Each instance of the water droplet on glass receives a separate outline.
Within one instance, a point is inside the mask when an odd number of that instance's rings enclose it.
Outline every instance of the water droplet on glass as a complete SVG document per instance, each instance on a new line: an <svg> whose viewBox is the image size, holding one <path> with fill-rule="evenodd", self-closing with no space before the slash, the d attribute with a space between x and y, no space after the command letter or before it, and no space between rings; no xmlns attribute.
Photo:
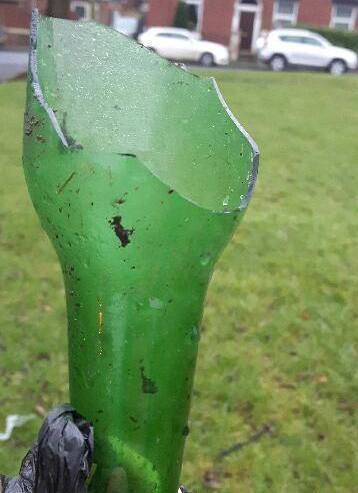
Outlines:
<svg viewBox="0 0 358 493"><path fill-rule="evenodd" d="M197 326L193 326L191 332L191 337L192 341L198 341L200 338L200 331L198 327Z"/></svg>
<svg viewBox="0 0 358 493"><path fill-rule="evenodd" d="M151 308L156 309L162 309L164 305L164 304L160 299L156 298L150 298L149 300L149 304Z"/></svg>
<svg viewBox="0 0 358 493"><path fill-rule="evenodd" d="M205 253L200 256L200 262L202 266L204 266L208 265L211 260L211 254L209 253Z"/></svg>

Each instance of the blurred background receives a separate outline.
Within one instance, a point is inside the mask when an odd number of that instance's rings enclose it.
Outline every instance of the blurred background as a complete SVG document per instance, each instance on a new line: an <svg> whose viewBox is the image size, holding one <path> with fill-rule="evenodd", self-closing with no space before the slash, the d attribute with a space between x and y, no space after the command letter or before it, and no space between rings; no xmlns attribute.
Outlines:
<svg viewBox="0 0 358 493"><path fill-rule="evenodd" d="M30 12L35 3L41 12L60 17L100 22L136 39L160 55L188 65L188 69L201 77L214 76L232 111L260 145L261 165L256 189L243 222L217 266L207 299L182 481L195 493L327 492L348 493L358 492L358 446L357 298L358 82L357 73L358 29L358 0L158 0L62 1L0 0L0 390L0 472L15 475L23 456L35 438L44 415L54 406L68 400L65 301L60 267L50 243L41 229L27 193L21 162L21 149ZM33 419L4 436L6 417L14 414L33 415Z"/></svg>
<svg viewBox="0 0 358 493"><path fill-rule="evenodd" d="M336 46L358 52L358 0L97 0L0 0L0 46L3 51L0 55L0 76L2 80L21 73L27 64L23 52L27 45L31 9L35 6L44 14L78 20L95 20L134 38L167 58L209 66L232 66L247 69L262 68L266 65L276 71L291 67L308 67L312 69L331 70L338 75L349 70L357 70L357 57L332 48ZM273 29L294 27L306 30L306 36L302 37L299 32L295 33L289 32L273 41L268 34ZM140 35L149 28L146 37ZM153 27L162 29L152 31Z"/></svg>

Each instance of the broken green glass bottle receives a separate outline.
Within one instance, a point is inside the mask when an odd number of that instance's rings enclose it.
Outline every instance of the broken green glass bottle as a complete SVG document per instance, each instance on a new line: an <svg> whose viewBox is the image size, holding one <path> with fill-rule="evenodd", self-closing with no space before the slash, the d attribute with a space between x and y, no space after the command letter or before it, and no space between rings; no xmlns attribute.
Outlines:
<svg viewBox="0 0 358 493"><path fill-rule="evenodd" d="M39 17L36 11L33 16L27 99L24 130L24 168L29 191L42 224L56 250L63 270L68 314L70 397L75 408L94 423L96 469L90 485L90 492L119 491L118 482L124 481L129 493L175 493L178 488L200 330L203 302L216 259L230 238L248 203L256 179L258 156L257 146L231 114L213 80L203 80L163 59L128 38L95 23L75 22Z"/></svg>

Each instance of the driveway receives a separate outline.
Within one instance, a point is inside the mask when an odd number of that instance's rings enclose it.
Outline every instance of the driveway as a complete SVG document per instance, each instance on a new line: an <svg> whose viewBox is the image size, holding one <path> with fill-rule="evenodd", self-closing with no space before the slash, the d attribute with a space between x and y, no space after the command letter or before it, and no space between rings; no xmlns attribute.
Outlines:
<svg viewBox="0 0 358 493"><path fill-rule="evenodd" d="M28 53L26 52L4 51L0 51L0 83L14 78L26 72L27 71L28 57Z"/></svg>

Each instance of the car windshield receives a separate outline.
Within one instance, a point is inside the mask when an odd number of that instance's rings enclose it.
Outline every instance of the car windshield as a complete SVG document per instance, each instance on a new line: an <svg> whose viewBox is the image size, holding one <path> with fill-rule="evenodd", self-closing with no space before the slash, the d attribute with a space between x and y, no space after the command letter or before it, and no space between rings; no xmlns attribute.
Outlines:
<svg viewBox="0 0 358 493"><path fill-rule="evenodd" d="M319 40L315 38L311 37L304 37L302 38L304 43L310 45L314 46L323 47L323 43Z"/></svg>
<svg viewBox="0 0 358 493"><path fill-rule="evenodd" d="M323 46L332 46L332 43L325 38L317 34L315 34L315 38L319 41L320 41Z"/></svg>
<svg viewBox="0 0 358 493"><path fill-rule="evenodd" d="M332 43L327 39L317 35L317 39L318 37L321 42L322 42L323 46L332 46Z"/></svg>

